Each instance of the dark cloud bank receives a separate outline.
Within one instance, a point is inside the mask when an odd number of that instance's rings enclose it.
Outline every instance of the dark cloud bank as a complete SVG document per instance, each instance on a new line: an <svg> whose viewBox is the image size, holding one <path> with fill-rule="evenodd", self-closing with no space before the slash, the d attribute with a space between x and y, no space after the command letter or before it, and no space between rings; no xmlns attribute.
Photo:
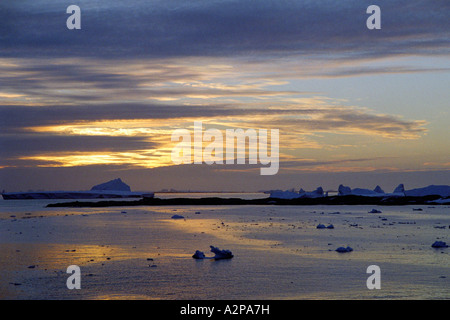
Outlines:
<svg viewBox="0 0 450 320"><path fill-rule="evenodd" d="M76 1L82 10L82 30L70 31L64 26L68 16L65 12L71 1L18 1L6 0L0 4L0 24L2 49L0 55L4 57L81 57L110 58L150 58L196 56L244 56L252 58L278 57L286 55L338 54L350 59L402 54L431 54L448 52L449 24L448 14L450 7L449 1L394 1L382 0L376 2L382 8L382 28L378 33L366 29L366 9L373 2L356 0L342 1L250 1L246 0L234 1Z"/></svg>

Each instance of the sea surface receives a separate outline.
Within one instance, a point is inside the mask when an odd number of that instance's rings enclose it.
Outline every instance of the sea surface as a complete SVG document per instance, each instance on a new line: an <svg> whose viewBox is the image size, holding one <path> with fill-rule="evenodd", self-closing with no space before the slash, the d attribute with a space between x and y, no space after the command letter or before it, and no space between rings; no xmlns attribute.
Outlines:
<svg viewBox="0 0 450 320"><path fill-rule="evenodd" d="M450 299L450 248L431 248L435 241L450 243L450 206L284 206L262 205L230 206L129 206L102 208L46 208L46 204L73 200L0 200L0 299L173 299L218 300L273 299L277 300L392 299ZM207 257L213 257L210 246L232 251L234 258L227 260L196 260L191 257L196 250L203 251ZM154 195L163 198L214 196L251 199L267 197L267 194L199 194L167 194ZM66 271L72 264L81 268L81 289L68 290L66 283L69 276ZM379 266L381 289L369 289L367 283L369 277L368 266ZM351 247L353 251L345 253L336 252L337 247ZM335 228L317 229L319 224ZM380 213L368 213L374 208ZM174 215L183 216L173 220Z"/></svg>

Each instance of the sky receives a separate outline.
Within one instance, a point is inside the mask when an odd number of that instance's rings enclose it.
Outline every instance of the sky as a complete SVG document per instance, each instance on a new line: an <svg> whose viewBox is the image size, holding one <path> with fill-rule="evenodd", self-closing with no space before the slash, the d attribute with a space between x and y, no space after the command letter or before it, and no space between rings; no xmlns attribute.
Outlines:
<svg viewBox="0 0 450 320"><path fill-rule="evenodd" d="M450 184L449 122L450 80L450 2L437 0L379 1L351 0L277 1L255 0L223 1L137 1L99 1L1 0L0 5L0 189L8 191L49 190L86 190L97 184L120 177L134 190L155 191L163 189L227 191L252 191L294 188L336 190L339 184L373 189L378 184L388 193L401 183L408 189L435 184ZM226 129L279 130L279 169L276 175L260 176L260 165L216 164L174 164L170 156L174 146L171 136L176 129L193 130L195 120L224 133ZM368 30L366 8L374 3L381 8L381 29ZM71 16L65 11L72 4L81 8L81 29L68 30L66 20Z"/></svg>

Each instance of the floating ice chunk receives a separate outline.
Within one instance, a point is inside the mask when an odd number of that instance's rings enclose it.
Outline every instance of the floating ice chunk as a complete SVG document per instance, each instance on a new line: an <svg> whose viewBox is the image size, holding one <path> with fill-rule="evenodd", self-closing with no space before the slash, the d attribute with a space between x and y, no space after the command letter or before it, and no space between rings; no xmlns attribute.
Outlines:
<svg viewBox="0 0 450 320"><path fill-rule="evenodd" d="M198 250L196 251L192 257L195 259L212 259L216 260L225 259L229 259L233 258L233 255L231 251L229 250L220 250L219 248L212 246L210 246L211 250L215 255L214 257L206 257L204 253Z"/></svg>
<svg viewBox="0 0 450 320"><path fill-rule="evenodd" d="M354 250L350 247L348 246L346 247L340 247L335 250L336 251L340 253L344 253L353 251Z"/></svg>
<svg viewBox="0 0 450 320"><path fill-rule="evenodd" d="M217 260L220 259L229 259L233 257L233 255L231 251L227 250L220 250L219 248L212 246L210 246L211 250L211 252L215 253L215 256L212 258Z"/></svg>
<svg viewBox="0 0 450 320"><path fill-rule="evenodd" d="M431 246L434 248L446 248L450 246L445 243L447 242L439 241L435 241Z"/></svg>
<svg viewBox="0 0 450 320"><path fill-rule="evenodd" d="M202 252L198 250L197 250L192 257L195 259L202 259L206 258L203 252Z"/></svg>
<svg viewBox="0 0 450 320"><path fill-rule="evenodd" d="M334 226L331 224L330 224L327 226L326 226L323 224L319 224L315 227L318 229L326 229L324 228L330 229L334 229Z"/></svg>

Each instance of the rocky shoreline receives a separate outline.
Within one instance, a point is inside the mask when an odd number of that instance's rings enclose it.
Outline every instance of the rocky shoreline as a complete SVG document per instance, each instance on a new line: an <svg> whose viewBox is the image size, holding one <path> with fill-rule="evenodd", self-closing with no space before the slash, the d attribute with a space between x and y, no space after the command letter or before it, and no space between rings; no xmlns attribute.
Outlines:
<svg viewBox="0 0 450 320"><path fill-rule="evenodd" d="M368 197L362 196L349 195L345 196L332 196L316 198L307 198L285 199L274 198L252 199L230 198L209 197L205 198L175 198L171 199L149 198L144 198L134 201L100 201L96 202L90 201L79 201L58 203L48 204L47 207L102 207L125 206L162 206L185 205L283 205L384 205L388 206L403 205L441 205L450 203L450 199L446 202L439 201L442 197L433 195L420 197Z"/></svg>

